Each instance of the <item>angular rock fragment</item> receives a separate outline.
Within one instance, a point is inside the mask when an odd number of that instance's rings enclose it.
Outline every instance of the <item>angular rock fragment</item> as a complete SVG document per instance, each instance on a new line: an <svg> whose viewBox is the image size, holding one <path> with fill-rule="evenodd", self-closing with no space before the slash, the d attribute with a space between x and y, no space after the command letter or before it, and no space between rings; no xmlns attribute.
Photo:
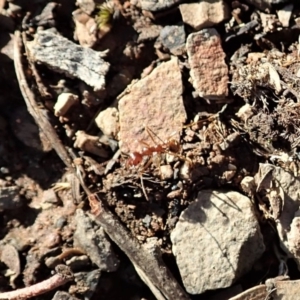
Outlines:
<svg viewBox="0 0 300 300"><path fill-rule="evenodd" d="M119 115L118 110L114 107L110 107L102 111L101 111L95 119L95 122L98 127L102 131L104 135L115 138L117 136L119 129L119 124L118 119L119 121Z"/></svg>
<svg viewBox="0 0 300 300"><path fill-rule="evenodd" d="M27 43L31 58L35 61L42 63L57 72L64 73L66 76L78 78L94 88L95 91L101 90L105 88L105 76L109 68L109 64L103 60L103 53L79 46L67 39L49 30L37 32L33 41Z"/></svg>
<svg viewBox="0 0 300 300"><path fill-rule="evenodd" d="M68 112L71 107L77 103L79 103L79 98L77 95L70 93L63 93L58 96L57 101L54 107L54 112L56 116L63 116Z"/></svg>
<svg viewBox="0 0 300 300"><path fill-rule="evenodd" d="M288 4L281 9L277 11L277 13L279 20L283 27L288 27L289 25L290 19L293 11L294 5L292 4Z"/></svg>
<svg viewBox="0 0 300 300"><path fill-rule="evenodd" d="M174 58L169 61L163 63L153 70L153 72L130 87L129 92L119 100L119 113L120 129L119 138L122 143L120 147L124 153L140 151L145 147L145 143L155 147L153 139L159 144L163 143L171 138L175 140L179 140L179 135L182 129L182 125L186 119L186 114L182 97L183 88L178 58ZM152 131L152 136L147 127Z"/></svg>
<svg viewBox="0 0 300 300"><path fill-rule="evenodd" d="M189 25L195 29L198 30L209 27L211 27L229 18L230 14L229 9L226 3L222 0L212 0L208 1L202 1L195 3L190 3L182 4L179 6L182 17L184 23Z"/></svg>
<svg viewBox="0 0 300 300"><path fill-rule="evenodd" d="M208 190L199 192L197 200L191 204L181 215L175 229L171 232L172 249L175 256L184 285L187 291L192 294L200 294L206 291L231 286L237 279L250 270L256 260L261 256L265 249L262 236L252 203L250 199L237 192L222 192Z"/></svg>
<svg viewBox="0 0 300 300"><path fill-rule="evenodd" d="M222 48L220 36L215 29L204 29L198 32L190 34L187 39L187 51L189 59L189 63L191 68L190 74L192 79L194 88L198 92L200 97L207 98L211 100L228 96L228 68L225 62L225 54Z"/></svg>
<svg viewBox="0 0 300 300"><path fill-rule="evenodd" d="M77 131L76 135L76 139L74 143L74 147L79 148L82 150L104 158L108 158L109 157L109 153L103 146L103 145L100 140L99 137L86 134L84 131Z"/></svg>

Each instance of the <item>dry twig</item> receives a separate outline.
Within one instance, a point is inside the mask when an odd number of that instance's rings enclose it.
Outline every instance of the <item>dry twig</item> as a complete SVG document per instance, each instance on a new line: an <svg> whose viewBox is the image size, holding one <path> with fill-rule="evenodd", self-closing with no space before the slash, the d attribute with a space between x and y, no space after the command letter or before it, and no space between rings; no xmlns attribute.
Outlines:
<svg viewBox="0 0 300 300"><path fill-rule="evenodd" d="M23 46L22 44L21 33L18 31L15 32L14 57L14 61L15 69L21 92L24 99L26 103L28 111L32 116L40 129L51 143L53 147L59 156L62 160L68 167L72 167L71 160L65 148L62 144L57 134L43 112L43 109L39 108L35 100L35 96L28 86L23 67L22 60L22 52Z"/></svg>

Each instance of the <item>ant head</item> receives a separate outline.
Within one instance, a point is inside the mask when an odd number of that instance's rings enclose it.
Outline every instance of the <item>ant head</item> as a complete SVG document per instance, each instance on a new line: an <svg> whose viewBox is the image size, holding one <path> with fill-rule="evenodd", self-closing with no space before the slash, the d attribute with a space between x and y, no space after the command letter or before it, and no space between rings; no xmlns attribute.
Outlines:
<svg viewBox="0 0 300 300"><path fill-rule="evenodd" d="M171 139L168 141L168 145L169 151L176 153L178 153L180 150L180 144L177 140L173 139Z"/></svg>

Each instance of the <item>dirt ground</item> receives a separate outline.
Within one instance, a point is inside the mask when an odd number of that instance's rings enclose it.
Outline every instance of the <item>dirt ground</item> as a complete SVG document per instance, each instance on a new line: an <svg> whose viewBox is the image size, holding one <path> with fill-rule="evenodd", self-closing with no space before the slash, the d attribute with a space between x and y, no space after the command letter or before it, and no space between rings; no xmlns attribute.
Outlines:
<svg viewBox="0 0 300 300"><path fill-rule="evenodd" d="M254 194L242 184L244 177L253 177L259 172L260 164L269 163L299 177L300 117L299 93L300 89L299 68L300 5L293 1L280 1L276 4L259 7L246 1L224 1L228 10L223 19L207 26L217 29L227 72L218 78L226 81L225 92L213 97L205 96L206 90L198 91L191 71L194 63L185 49L175 54L165 46L160 34L164 27L175 25L184 27L187 36L204 28L195 28L181 15L178 2L159 10L143 9L138 1L111 1L104 5L95 1L44 1L0 1L0 134L0 241L1 251L0 274L0 291L4 292L30 286L51 277L57 261L68 264L74 273L79 274L76 281L69 282L58 289L69 293L54 296L57 289L51 289L44 295L33 297L39 299L157 299L136 272L131 260L108 230L102 246L108 248L98 264L96 254L88 251L90 230L101 231L93 222L85 219L91 209L91 195L96 195L141 246L152 239L159 247L164 262L182 287L182 281L172 250L170 235L177 223L180 215L195 199L199 191L208 189L237 191L251 198L264 240L266 250L257 263L235 283L245 290L278 275L278 236L273 229L276 225L276 212L265 190ZM95 122L97 115L108 108L114 108L120 116L126 115L125 106L117 105L128 95L134 99L135 84L147 79L159 66L170 61L175 56L181 73L183 118L179 128L162 108L161 114L166 114L163 125L158 129L148 121L151 109L131 106L130 110L143 119L129 123L128 136L122 124L105 116L99 129ZM105 81L105 88L97 88L85 82L78 74L65 71L36 58L38 54L33 52L38 32L50 28L76 44L98 52L109 50L103 59L110 64L109 70L100 70ZM296 261L284 254L286 258L290 279L300 279ZM228 299L217 290L198 295L188 295L192 299ZM73 104L56 107L57 99L63 93L77 95ZM287 21L278 13L285 10L287 5L294 5ZM145 139L129 137L131 129L143 132ZM105 129L114 127L110 136L105 134ZM212 54L212 60L217 62L220 58ZM79 232L79 224L87 231ZM148 95L137 96L138 100ZM82 142L78 137L83 132ZM179 137L172 135L175 130Z"/></svg>

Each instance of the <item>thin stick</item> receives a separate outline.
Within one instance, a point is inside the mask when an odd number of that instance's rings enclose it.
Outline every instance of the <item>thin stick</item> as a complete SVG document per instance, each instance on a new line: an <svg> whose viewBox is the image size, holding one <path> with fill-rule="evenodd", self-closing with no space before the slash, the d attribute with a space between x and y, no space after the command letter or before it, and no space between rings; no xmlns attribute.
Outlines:
<svg viewBox="0 0 300 300"><path fill-rule="evenodd" d="M34 285L17 290L8 292L0 293L0 299L12 300L27 299L43 294L52 290L68 282L72 281L74 276L69 267L62 265L58 265L55 269L57 273L53 276L48 279Z"/></svg>

